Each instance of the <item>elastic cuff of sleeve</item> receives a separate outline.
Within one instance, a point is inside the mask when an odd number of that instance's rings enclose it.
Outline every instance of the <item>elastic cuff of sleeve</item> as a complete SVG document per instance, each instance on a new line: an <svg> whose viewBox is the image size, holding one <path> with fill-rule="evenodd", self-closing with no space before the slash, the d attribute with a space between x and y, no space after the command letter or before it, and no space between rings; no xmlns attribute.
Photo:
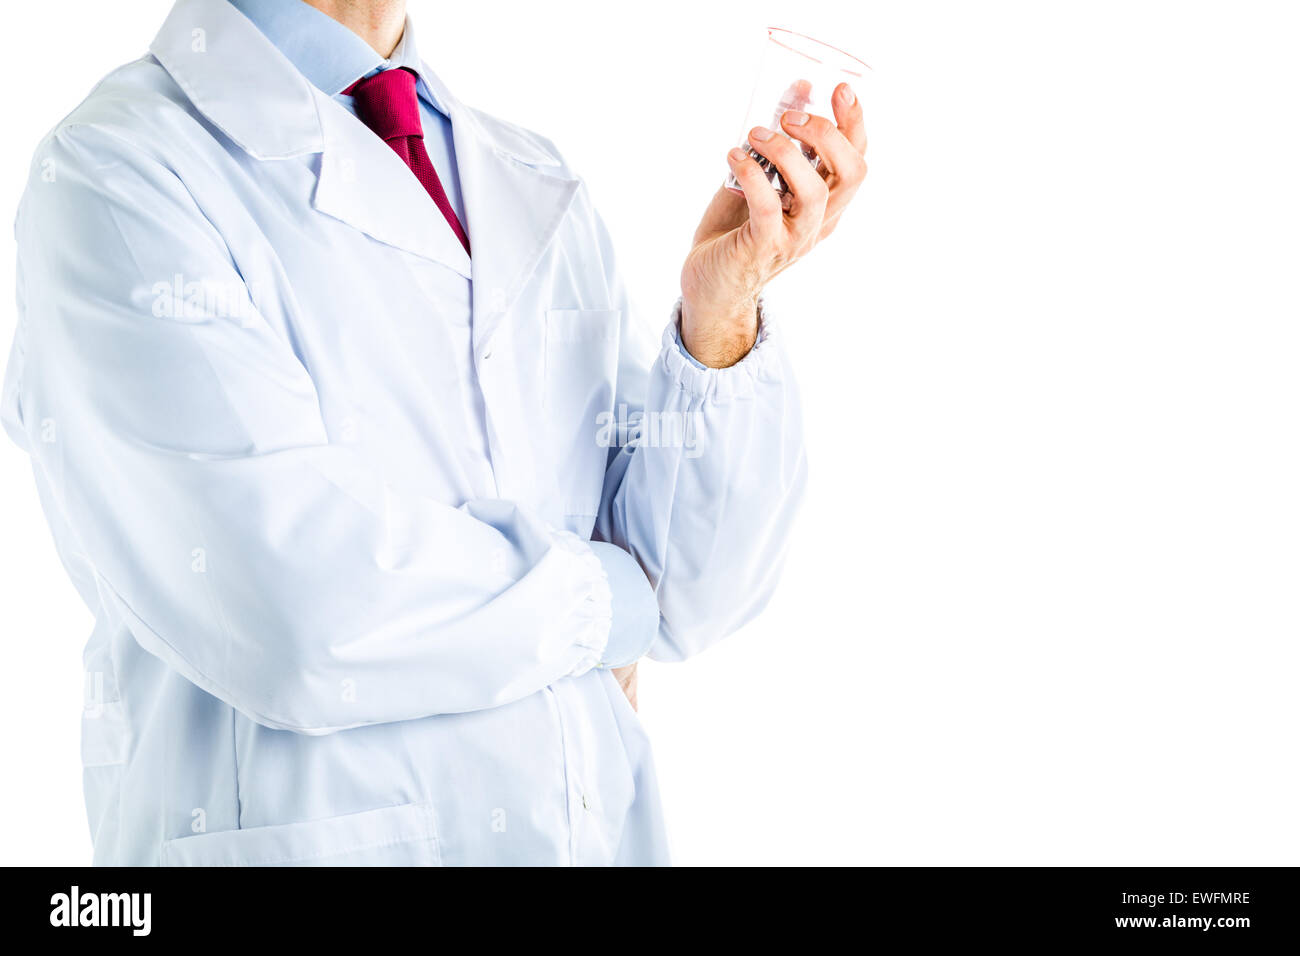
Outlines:
<svg viewBox="0 0 1300 956"><path fill-rule="evenodd" d="M612 620L608 642L597 668L616 668L630 665L646 654L657 638L660 617L656 594L641 566L630 553L615 545L600 541L592 541L589 545L601 561L606 573L613 597Z"/></svg>
<svg viewBox="0 0 1300 956"><path fill-rule="evenodd" d="M758 333L754 346L739 362L730 367L718 369L703 366L689 356L680 338L681 299L674 307L671 319L663 335L660 361L668 376L682 389L694 397L717 404L723 404L738 398L751 398L758 383L778 379L781 373L778 337L770 316L761 299L758 304L759 316Z"/></svg>
<svg viewBox="0 0 1300 956"><path fill-rule="evenodd" d="M583 650L580 661L568 676L577 676L591 669L599 663L608 643L613 619L613 596L604 566L587 541L575 534L561 529L549 529L554 547L574 556L580 563L585 573L586 589L576 609L576 614L579 620L575 644Z"/></svg>

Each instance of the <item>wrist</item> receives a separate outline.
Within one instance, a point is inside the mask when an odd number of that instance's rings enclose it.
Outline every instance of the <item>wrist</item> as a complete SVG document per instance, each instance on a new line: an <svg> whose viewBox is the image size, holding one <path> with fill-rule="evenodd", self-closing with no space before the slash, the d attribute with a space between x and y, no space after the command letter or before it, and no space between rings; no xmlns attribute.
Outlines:
<svg viewBox="0 0 1300 956"><path fill-rule="evenodd" d="M754 346L758 330L758 307L756 295L747 295L734 302L723 305L696 302L688 297L683 297L680 325L681 341L689 353L700 363L711 368L725 368L735 364L745 357Z"/></svg>

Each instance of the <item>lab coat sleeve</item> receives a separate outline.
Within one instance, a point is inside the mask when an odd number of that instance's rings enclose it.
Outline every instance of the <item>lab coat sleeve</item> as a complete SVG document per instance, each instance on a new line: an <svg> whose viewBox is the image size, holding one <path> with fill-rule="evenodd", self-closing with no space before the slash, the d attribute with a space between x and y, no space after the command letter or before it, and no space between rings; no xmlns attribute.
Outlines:
<svg viewBox="0 0 1300 956"><path fill-rule="evenodd" d="M611 456L596 535L631 552L655 588L660 615L659 630L647 655L661 661L683 660L743 626L764 608L775 587L806 480L806 462L799 395L789 362L769 315L760 305L759 337L751 351L736 365L721 370L704 367L689 355L679 338L680 303L675 307L654 355L631 313L606 232L597 220L611 293L626 316L617 402L634 426L627 442Z"/></svg>
<svg viewBox="0 0 1300 956"><path fill-rule="evenodd" d="M93 127L72 127L47 140L19 214L20 330L11 368L6 425L31 454L101 593L141 645L186 678L263 725L309 733L499 706L596 665L607 641L611 615L608 580L589 544L502 500L473 501L459 507L397 491L347 446L328 439L313 381L290 344L254 308L224 241L173 173ZM200 300L172 315L170 291L178 280Z"/></svg>

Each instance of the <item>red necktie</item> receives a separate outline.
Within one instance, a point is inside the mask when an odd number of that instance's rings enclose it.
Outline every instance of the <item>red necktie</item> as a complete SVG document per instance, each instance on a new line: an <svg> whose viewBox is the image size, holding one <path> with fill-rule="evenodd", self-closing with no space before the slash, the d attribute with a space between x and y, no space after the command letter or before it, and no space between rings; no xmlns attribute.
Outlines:
<svg viewBox="0 0 1300 956"><path fill-rule="evenodd" d="M429 194L468 253L470 249L469 239L450 202L424 146L416 88L416 74L405 68L387 70L356 82L342 92L353 97L358 118L389 145L411 169Z"/></svg>

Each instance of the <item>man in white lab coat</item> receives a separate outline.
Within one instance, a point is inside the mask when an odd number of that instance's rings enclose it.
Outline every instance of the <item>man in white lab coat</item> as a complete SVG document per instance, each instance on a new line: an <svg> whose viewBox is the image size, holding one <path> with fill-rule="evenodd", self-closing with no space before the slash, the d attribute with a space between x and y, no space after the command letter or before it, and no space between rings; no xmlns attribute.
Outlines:
<svg viewBox="0 0 1300 956"><path fill-rule="evenodd" d="M846 86L835 93L835 121L787 113L782 125L822 156L819 174L785 136L750 135L791 186L786 209L755 160L737 150L728 158L745 194L718 191L682 270L682 294L656 350L632 320L608 237L582 186L550 141L461 104L419 58L401 0L178 0L146 56L111 73L38 147L17 222L19 322L2 396L5 428L32 457L42 502L68 573L97 620L85 652L88 694L81 749L96 864L654 864L668 859L648 743L618 679L641 655L680 661L742 625L768 600L806 475L794 378L758 296L764 283L828 234L865 173L861 109Z"/></svg>

